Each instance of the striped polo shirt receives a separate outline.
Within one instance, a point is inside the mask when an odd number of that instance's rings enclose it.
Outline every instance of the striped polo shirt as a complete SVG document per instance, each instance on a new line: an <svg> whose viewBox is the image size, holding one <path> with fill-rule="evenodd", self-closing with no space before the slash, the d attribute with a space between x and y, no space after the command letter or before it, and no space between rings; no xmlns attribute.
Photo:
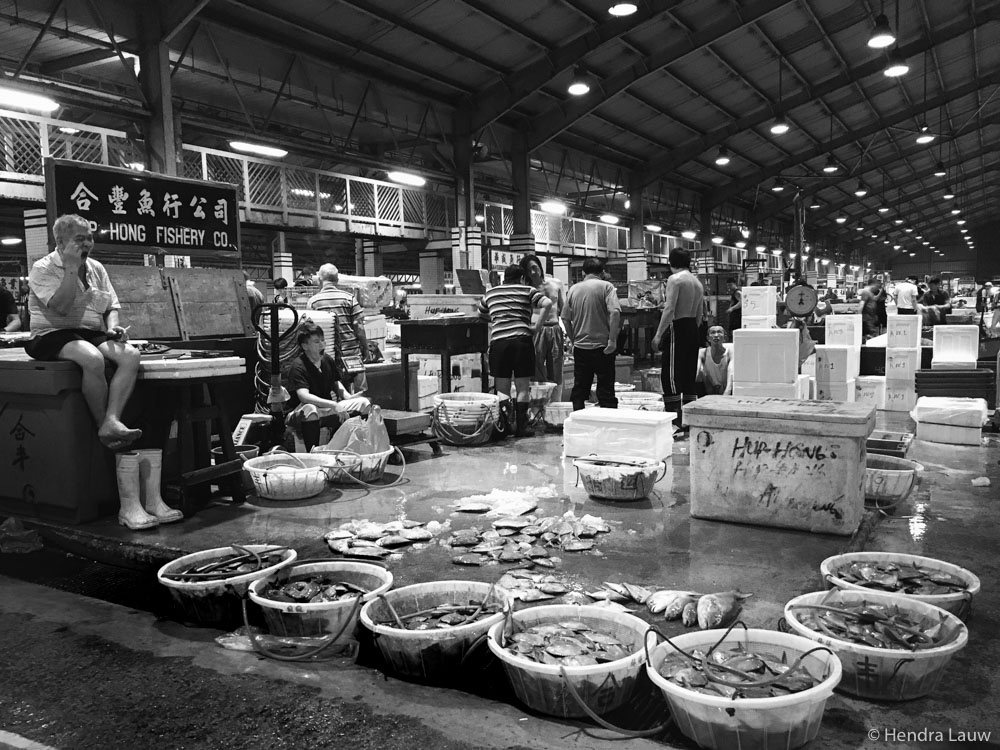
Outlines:
<svg viewBox="0 0 1000 750"><path fill-rule="evenodd" d="M335 315L336 324L342 355L353 355L360 353L360 343L355 326L364 325L365 318L363 310L355 297L352 293L325 282L324 285L318 293L309 298L307 305L307 309L325 311Z"/></svg>
<svg viewBox="0 0 1000 750"><path fill-rule="evenodd" d="M488 316L492 325L490 337L491 342L522 337L532 336L531 319L532 309L542 304L544 296L538 289L522 284L501 284L490 289L485 293L479 305L481 315Z"/></svg>
<svg viewBox="0 0 1000 750"><path fill-rule="evenodd" d="M121 306L106 270L101 263L89 257L85 260L87 287L77 278L76 283L76 293L72 307L66 315L61 315L47 306L61 284L66 269L59 251L53 251L33 264L29 277L29 309L32 332L38 336L58 329L79 328L101 331L105 330L105 314L112 310L119 310Z"/></svg>

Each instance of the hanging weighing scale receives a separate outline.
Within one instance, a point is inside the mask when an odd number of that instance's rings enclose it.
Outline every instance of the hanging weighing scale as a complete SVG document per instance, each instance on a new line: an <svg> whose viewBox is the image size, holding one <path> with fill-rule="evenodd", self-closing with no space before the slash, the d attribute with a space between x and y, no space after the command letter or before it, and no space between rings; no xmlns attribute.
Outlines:
<svg viewBox="0 0 1000 750"><path fill-rule="evenodd" d="M807 284L798 284L789 288L786 293L785 300L786 311L793 317L804 319L816 309L818 302L818 294L815 288Z"/></svg>

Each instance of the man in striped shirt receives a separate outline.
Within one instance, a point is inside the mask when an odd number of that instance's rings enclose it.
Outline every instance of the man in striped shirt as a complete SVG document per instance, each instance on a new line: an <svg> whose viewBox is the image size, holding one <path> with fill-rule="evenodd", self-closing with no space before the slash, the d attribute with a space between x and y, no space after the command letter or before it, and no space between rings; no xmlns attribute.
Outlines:
<svg viewBox="0 0 1000 750"><path fill-rule="evenodd" d="M328 263L321 266L318 273L321 283L321 290L308 299L307 308L313 310L323 310L335 315L336 337L336 344L342 357L358 356L364 361L368 348L364 325L365 320L363 310L353 294L337 287L339 279L339 270L334 264ZM366 372L362 371L352 376L341 374L345 386L355 395L363 394L367 388Z"/></svg>
<svg viewBox="0 0 1000 750"><path fill-rule="evenodd" d="M79 365L82 371L82 394L98 427L98 437L104 445L113 450L123 449L142 436L141 430L128 428L121 420L121 413L134 387L140 359L138 350L127 344L127 330L118 324L120 304L103 265L89 256L95 244L89 221L78 215L62 215L52 225L57 249L33 264L29 277L29 309L33 336L25 345L26 354L38 360L69 360ZM109 384L105 377L105 360L115 363L116 369Z"/></svg>
<svg viewBox="0 0 1000 750"><path fill-rule="evenodd" d="M535 368L534 335L541 329L553 302L538 290L524 283L524 271L519 265L511 265L505 270L503 283L488 290L479 304L480 315L489 319L491 326L488 362L498 394L509 395L512 380L516 389L516 436L521 437L528 435L527 427L530 386L530 380ZM531 325L533 307L542 308L534 329Z"/></svg>

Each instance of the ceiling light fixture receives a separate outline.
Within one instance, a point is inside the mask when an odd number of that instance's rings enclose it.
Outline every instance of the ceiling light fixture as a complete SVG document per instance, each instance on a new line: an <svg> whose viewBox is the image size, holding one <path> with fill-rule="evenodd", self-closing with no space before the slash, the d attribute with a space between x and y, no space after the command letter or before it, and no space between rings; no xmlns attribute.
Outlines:
<svg viewBox="0 0 1000 750"><path fill-rule="evenodd" d="M654 223L644 225L646 230L654 233L658 233L662 231L662 226Z"/></svg>
<svg viewBox="0 0 1000 750"><path fill-rule="evenodd" d="M734 243L737 248L741 249L746 248L747 244L746 240L740 239Z"/></svg>
<svg viewBox="0 0 1000 750"><path fill-rule="evenodd" d="M8 107L44 113L48 113L58 109L60 105L50 98L10 88L0 87L0 106Z"/></svg>
<svg viewBox="0 0 1000 750"><path fill-rule="evenodd" d="M884 12L884 2L883 0L882 11L875 17L875 24L867 43L870 48L876 49L880 49L891 46L896 41L896 37L892 32L888 19Z"/></svg>
<svg viewBox="0 0 1000 750"><path fill-rule="evenodd" d="M540 207L543 212L554 215L561 215L565 214L567 210L567 206L563 202L552 200L541 202Z"/></svg>
<svg viewBox="0 0 1000 750"><path fill-rule="evenodd" d="M826 162L823 168L823 172L830 174L834 173L838 171L839 166L831 153L827 158Z"/></svg>
<svg viewBox="0 0 1000 750"><path fill-rule="evenodd" d="M858 197L865 197L868 193L868 189L860 179L854 191L854 195Z"/></svg>
<svg viewBox="0 0 1000 750"><path fill-rule="evenodd" d="M600 217L600 221L605 224L614 225L618 224L620 220L619 217L609 214L605 214Z"/></svg>
<svg viewBox="0 0 1000 750"><path fill-rule="evenodd" d="M0 240L0 244L7 246L12 246L21 244L23 242L22 238L16 237L5 237Z"/></svg>
<svg viewBox="0 0 1000 750"><path fill-rule="evenodd" d="M723 236L715 234L711 238L712 243L717 244L722 244L723 240Z"/></svg>
<svg viewBox="0 0 1000 750"><path fill-rule="evenodd" d="M956 222L957 225L964 225L966 222L966 220L964 219L958 219Z"/></svg>
<svg viewBox="0 0 1000 750"><path fill-rule="evenodd" d="M905 227L904 230L905 232L910 233L914 231L912 227Z"/></svg>
<svg viewBox="0 0 1000 750"><path fill-rule="evenodd" d="M715 159L715 164L721 166L725 166L729 164L731 160L729 153L725 146L721 146Z"/></svg>
<svg viewBox="0 0 1000 750"><path fill-rule="evenodd" d="M692 230L685 230L680 234L684 239L691 240L695 240L697 237L697 233Z"/></svg>
<svg viewBox="0 0 1000 750"><path fill-rule="evenodd" d="M133 170L142 172L146 170L146 165L142 162L131 162L124 165L128 168Z"/></svg>
<svg viewBox="0 0 1000 750"><path fill-rule="evenodd" d="M864 226L860 224L856 227L857 232L858 231L864 231Z"/></svg>
<svg viewBox="0 0 1000 750"><path fill-rule="evenodd" d="M924 123L919 128L920 132L916 138L916 143L921 144L927 144L933 142L936 136L929 131L929 127Z"/></svg>
<svg viewBox="0 0 1000 750"><path fill-rule="evenodd" d="M900 77L909 72L909 65L897 46L889 55L886 67L884 68L883 73L886 77Z"/></svg>
<svg viewBox="0 0 1000 750"><path fill-rule="evenodd" d="M902 224L904 220L900 217L896 217L898 218L894 219L894 223L898 225Z"/></svg>
<svg viewBox="0 0 1000 750"><path fill-rule="evenodd" d="M770 132L774 135L783 135L789 131L790 126L783 114L779 114L772 123L770 127ZM782 60L780 56L778 58L779 78L778 95L778 107L782 107Z"/></svg>
<svg viewBox="0 0 1000 750"><path fill-rule="evenodd" d="M288 151L280 148L257 144L239 141L229 141L229 147L236 151L277 158L281 158L288 155Z"/></svg>
<svg viewBox="0 0 1000 750"><path fill-rule="evenodd" d="M481 224L485 223L486 218L484 214L475 214L475 219L476 223Z"/></svg>
<svg viewBox="0 0 1000 750"><path fill-rule="evenodd" d="M951 214L953 215L957 215L961 213L961 212L960 208L956 205L951 210Z"/></svg>
<svg viewBox="0 0 1000 750"><path fill-rule="evenodd" d="M838 215L835 220L837 224L842 224L846 222L847 221L847 217L843 215Z"/></svg>
<svg viewBox="0 0 1000 750"><path fill-rule="evenodd" d="M426 185L426 179L422 176L407 172L399 171L391 171L387 173L388 179L397 183L415 187L420 187Z"/></svg>
<svg viewBox="0 0 1000 750"><path fill-rule="evenodd" d="M65 134L77 134L81 132L80 129L72 127L59 127L58 131Z"/></svg>
<svg viewBox="0 0 1000 750"><path fill-rule="evenodd" d="M945 200L950 200L954 198L955 194L950 186L946 186L943 191L942 196Z"/></svg>
<svg viewBox="0 0 1000 750"><path fill-rule="evenodd" d="M573 75L567 88L567 92L574 96L582 96L590 92L591 88L591 78L581 66L577 66L574 70Z"/></svg>
<svg viewBox="0 0 1000 750"><path fill-rule="evenodd" d="M814 199L813 200L813 201L809 206L810 209L817 209L821 208L821 205L818 200Z"/></svg>
<svg viewBox="0 0 1000 750"><path fill-rule="evenodd" d="M943 162L939 160L935 167L934 176L939 177L944 177L947 173Z"/></svg>
<svg viewBox="0 0 1000 750"><path fill-rule="evenodd" d="M625 17L633 14L637 12L637 5L633 3L615 3L608 8L609 15L610 14L617 17Z"/></svg>
<svg viewBox="0 0 1000 750"><path fill-rule="evenodd" d="M776 178L774 183L771 188L772 192L782 192L785 188L785 184L784 180L780 178Z"/></svg>

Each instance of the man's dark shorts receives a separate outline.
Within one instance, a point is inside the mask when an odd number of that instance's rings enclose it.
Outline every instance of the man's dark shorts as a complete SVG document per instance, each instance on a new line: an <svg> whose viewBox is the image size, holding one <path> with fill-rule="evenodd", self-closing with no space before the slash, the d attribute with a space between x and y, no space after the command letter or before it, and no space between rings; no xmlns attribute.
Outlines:
<svg viewBox="0 0 1000 750"><path fill-rule="evenodd" d="M488 360L491 374L495 378L510 378L512 373L514 378L527 378L533 375L535 367L535 356L533 339L529 336L498 340L490 344Z"/></svg>
<svg viewBox="0 0 1000 750"><path fill-rule="evenodd" d="M54 361L58 359L58 354L68 342L80 340L87 341L96 347L109 339L108 332L86 329L75 328L71 329L58 329L45 334L33 337L26 342L24 347L27 354L35 360Z"/></svg>

